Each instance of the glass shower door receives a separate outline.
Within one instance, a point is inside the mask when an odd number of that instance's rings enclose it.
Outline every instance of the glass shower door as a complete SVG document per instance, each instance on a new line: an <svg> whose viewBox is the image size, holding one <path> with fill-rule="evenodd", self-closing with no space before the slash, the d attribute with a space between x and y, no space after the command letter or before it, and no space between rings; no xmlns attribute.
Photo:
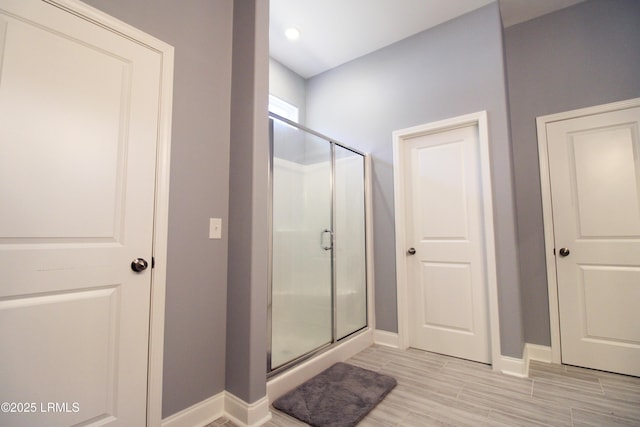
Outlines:
<svg viewBox="0 0 640 427"><path fill-rule="evenodd" d="M335 255L335 308L336 340L341 339L367 326L366 263L365 217L365 171L364 156L341 146L335 145L335 171L334 175L335 201Z"/></svg>
<svg viewBox="0 0 640 427"><path fill-rule="evenodd" d="M332 342L332 231L331 154L331 145L324 139L276 120L271 120L273 136L272 191L272 278L270 298L271 328L270 369L273 370L308 353Z"/></svg>

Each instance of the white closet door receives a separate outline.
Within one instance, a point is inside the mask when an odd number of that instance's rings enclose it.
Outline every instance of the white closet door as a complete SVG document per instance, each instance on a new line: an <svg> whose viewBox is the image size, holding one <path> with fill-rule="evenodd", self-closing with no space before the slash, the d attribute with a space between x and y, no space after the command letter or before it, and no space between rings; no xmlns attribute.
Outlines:
<svg viewBox="0 0 640 427"><path fill-rule="evenodd" d="M596 114L550 123L546 125L553 211L561 339L562 363L640 376L640 312L636 307L640 297L640 108L629 108L623 110Z"/></svg>

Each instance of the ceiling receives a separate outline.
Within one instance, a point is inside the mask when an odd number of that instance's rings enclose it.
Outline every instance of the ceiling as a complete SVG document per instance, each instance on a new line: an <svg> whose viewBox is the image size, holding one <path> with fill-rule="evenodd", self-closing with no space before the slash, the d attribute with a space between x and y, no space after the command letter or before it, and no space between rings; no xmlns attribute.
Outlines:
<svg viewBox="0 0 640 427"><path fill-rule="evenodd" d="M310 77L413 35L493 2L495 0L270 0L270 53L273 58L305 78ZM507 27L572 5L584 0L499 0L503 26ZM285 37L284 30L291 27L297 28L301 34L298 40L292 41Z"/></svg>

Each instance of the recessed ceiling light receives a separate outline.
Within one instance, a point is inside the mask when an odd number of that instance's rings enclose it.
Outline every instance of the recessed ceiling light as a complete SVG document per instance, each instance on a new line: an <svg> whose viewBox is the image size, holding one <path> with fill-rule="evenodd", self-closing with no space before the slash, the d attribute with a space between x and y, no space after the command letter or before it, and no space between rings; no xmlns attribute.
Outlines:
<svg viewBox="0 0 640 427"><path fill-rule="evenodd" d="M299 38L300 36L300 32L297 28L291 27L292 28L287 28L285 31L285 36L290 40L295 40Z"/></svg>

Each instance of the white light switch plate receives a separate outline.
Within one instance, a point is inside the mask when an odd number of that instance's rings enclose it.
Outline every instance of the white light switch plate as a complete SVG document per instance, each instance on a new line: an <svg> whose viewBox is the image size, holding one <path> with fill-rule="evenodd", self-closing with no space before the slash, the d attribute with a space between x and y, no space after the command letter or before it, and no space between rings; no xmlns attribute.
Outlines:
<svg viewBox="0 0 640 427"><path fill-rule="evenodd" d="M210 222L209 237L211 239L221 239L222 231L222 222L221 218L210 218Z"/></svg>

